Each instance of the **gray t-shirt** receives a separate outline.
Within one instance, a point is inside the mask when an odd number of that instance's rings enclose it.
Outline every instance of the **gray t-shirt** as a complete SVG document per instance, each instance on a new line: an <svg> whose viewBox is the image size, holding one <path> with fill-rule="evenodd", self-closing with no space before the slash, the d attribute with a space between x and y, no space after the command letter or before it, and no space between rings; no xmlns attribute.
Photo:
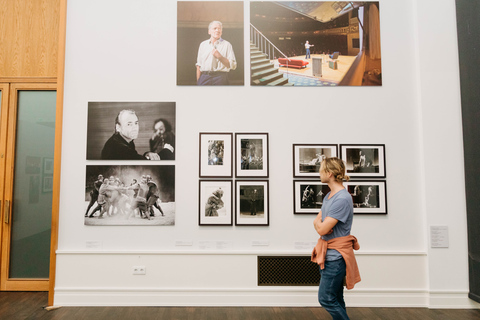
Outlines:
<svg viewBox="0 0 480 320"><path fill-rule="evenodd" d="M322 206L322 217L323 222L327 216L338 220L338 223L335 225L331 234L322 236L323 239L327 241L338 237L342 237L350 235L353 219L353 202L352 197L346 189L344 189L334 194L329 200L330 192L325 196ZM333 261L342 258L341 254L337 250L331 249L327 249L326 261Z"/></svg>

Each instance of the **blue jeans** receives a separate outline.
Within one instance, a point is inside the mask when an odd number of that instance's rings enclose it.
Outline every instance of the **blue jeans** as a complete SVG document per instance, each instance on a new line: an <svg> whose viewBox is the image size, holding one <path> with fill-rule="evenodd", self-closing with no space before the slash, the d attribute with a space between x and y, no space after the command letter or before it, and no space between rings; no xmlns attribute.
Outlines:
<svg viewBox="0 0 480 320"><path fill-rule="evenodd" d="M321 276L318 294L318 298L319 302L324 309L330 313L334 320L341 319L349 319L348 315L347 315L345 303L343 295L343 280L346 274L346 265L344 259L342 258L334 261L325 261L325 268L319 272Z"/></svg>
<svg viewBox="0 0 480 320"><path fill-rule="evenodd" d="M310 49L306 49L306 58L304 59L310 59Z"/></svg>

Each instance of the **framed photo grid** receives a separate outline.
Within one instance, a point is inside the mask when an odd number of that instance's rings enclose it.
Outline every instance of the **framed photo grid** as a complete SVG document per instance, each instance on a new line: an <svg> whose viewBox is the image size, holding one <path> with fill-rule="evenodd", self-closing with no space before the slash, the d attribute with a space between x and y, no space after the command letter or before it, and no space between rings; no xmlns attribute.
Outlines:
<svg viewBox="0 0 480 320"><path fill-rule="evenodd" d="M268 178L269 173L268 168L269 159L268 148L268 133L236 133L235 136L236 145L235 150L235 176L238 178Z"/></svg>
<svg viewBox="0 0 480 320"><path fill-rule="evenodd" d="M293 178L304 178L304 180L293 180L294 214L317 214L321 210L324 198L330 190L328 186L319 180L319 171L321 162L328 157L339 157L346 164L346 174L352 179L348 182L344 182L345 187L352 197L355 214L387 214L386 180L364 180L367 179L386 178L385 144L340 144L339 148L334 144L293 144Z"/></svg>
<svg viewBox="0 0 480 320"><path fill-rule="evenodd" d="M352 178L386 178L385 152L385 144L364 144L366 145L354 144L349 145L345 144L340 144L340 156L343 161L345 161L346 167L346 174Z"/></svg>
<svg viewBox="0 0 480 320"><path fill-rule="evenodd" d="M293 167L294 165L293 176L296 177L306 177L319 178L319 173L320 165L323 159L331 157L338 157L338 146L335 144L293 144Z"/></svg>
<svg viewBox="0 0 480 320"><path fill-rule="evenodd" d="M232 143L233 137L233 133L200 133L199 138L199 176L202 178L210 178L219 177L232 178L232 170L233 148Z"/></svg>
<svg viewBox="0 0 480 320"><path fill-rule="evenodd" d="M269 226L269 192L268 187L269 183L268 180L242 181L236 180L235 197L235 225L252 226Z"/></svg>
<svg viewBox="0 0 480 320"><path fill-rule="evenodd" d="M233 209L233 202L232 204L233 194L232 190L233 182L230 180L199 180L199 225L209 226L210 225L232 225Z"/></svg>

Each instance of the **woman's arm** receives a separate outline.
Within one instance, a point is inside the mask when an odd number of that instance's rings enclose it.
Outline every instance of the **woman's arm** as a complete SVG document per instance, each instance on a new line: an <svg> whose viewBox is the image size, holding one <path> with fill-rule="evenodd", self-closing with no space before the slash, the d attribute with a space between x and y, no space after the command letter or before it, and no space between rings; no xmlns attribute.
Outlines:
<svg viewBox="0 0 480 320"><path fill-rule="evenodd" d="M318 234L322 236L325 235L329 234L333 231L333 227L338 223L338 220L331 217L326 217L324 221L322 221L322 215L321 210L320 212L317 216L314 221L314 227Z"/></svg>

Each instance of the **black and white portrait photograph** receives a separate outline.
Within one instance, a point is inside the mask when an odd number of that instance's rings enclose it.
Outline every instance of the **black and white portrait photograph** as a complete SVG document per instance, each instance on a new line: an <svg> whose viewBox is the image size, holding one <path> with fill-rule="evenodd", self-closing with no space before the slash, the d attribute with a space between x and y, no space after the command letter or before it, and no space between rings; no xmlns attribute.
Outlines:
<svg viewBox="0 0 480 320"><path fill-rule="evenodd" d="M232 177L233 146L232 148L233 140L233 133L200 133L199 138L199 165L200 163L199 174L200 177Z"/></svg>
<svg viewBox="0 0 480 320"><path fill-rule="evenodd" d="M351 181L344 184L348 191L352 196L354 209L354 213L381 214L387 214L386 191L386 181Z"/></svg>
<svg viewBox="0 0 480 320"><path fill-rule="evenodd" d="M233 182L230 180L199 180L199 225L232 225L233 209L232 198L233 200L232 186Z"/></svg>
<svg viewBox="0 0 480 320"><path fill-rule="evenodd" d="M175 102L88 102L88 111L87 150L87 160L174 160L176 151L175 134L175 121L176 117Z"/></svg>
<svg viewBox="0 0 480 320"><path fill-rule="evenodd" d="M347 174L348 175L353 178L359 177L364 178L383 178L386 176L385 163L385 145L369 145L340 145L341 159L345 161Z"/></svg>
<svg viewBox="0 0 480 320"><path fill-rule="evenodd" d="M236 214L235 225L269 225L269 212L268 181L240 181L236 180Z"/></svg>
<svg viewBox="0 0 480 320"><path fill-rule="evenodd" d="M244 86L244 81L244 1L177 1L177 85L218 86Z"/></svg>
<svg viewBox="0 0 480 320"><path fill-rule="evenodd" d="M250 40L252 44L251 73L251 86L299 86L322 87L351 86L382 86L382 61L380 31L380 10L379 2L321 1L251 1L250 6Z"/></svg>
<svg viewBox="0 0 480 320"><path fill-rule="evenodd" d="M322 207L324 197L331 191L328 185L319 181L308 181L294 181L294 214L317 214Z"/></svg>
<svg viewBox="0 0 480 320"><path fill-rule="evenodd" d="M175 165L150 166L89 165L86 169L85 199L84 216L85 225L97 226L102 225L175 225Z"/></svg>
<svg viewBox="0 0 480 320"><path fill-rule="evenodd" d="M337 157L338 150L338 146L333 144L293 144L293 151L294 177L310 177L319 178L319 173L320 165L323 159L330 157Z"/></svg>
<svg viewBox="0 0 480 320"><path fill-rule="evenodd" d="M237 133L236 135L236 177L268 177L268 133Z"/></svg>

